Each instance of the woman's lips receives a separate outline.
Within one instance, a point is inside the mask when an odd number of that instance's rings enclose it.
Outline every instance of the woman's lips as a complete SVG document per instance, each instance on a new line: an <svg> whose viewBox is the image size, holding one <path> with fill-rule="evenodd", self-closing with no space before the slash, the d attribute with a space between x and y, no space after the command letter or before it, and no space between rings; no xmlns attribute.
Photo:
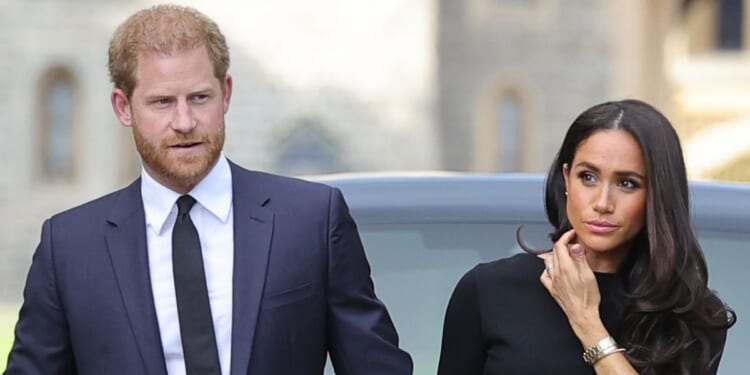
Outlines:
<svg viewBox="0 0 750 375"><path fill-rule="evenodd" d="M599 221L586 221L584 224L590 232L597 234L605 234L610 233L614 231L620 227L609 222Z"/></svg>

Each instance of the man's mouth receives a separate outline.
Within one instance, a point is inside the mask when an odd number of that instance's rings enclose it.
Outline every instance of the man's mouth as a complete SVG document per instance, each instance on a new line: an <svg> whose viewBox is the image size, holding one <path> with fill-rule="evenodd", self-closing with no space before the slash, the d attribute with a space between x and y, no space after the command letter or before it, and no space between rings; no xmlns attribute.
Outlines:
<svg viewBox="0 0 750 375"><path fill-rule="evenodd" d="M196 146L202 144L199 142L180 142L182 143L175 144L170 147L179 148L188 148Z"/></svg>

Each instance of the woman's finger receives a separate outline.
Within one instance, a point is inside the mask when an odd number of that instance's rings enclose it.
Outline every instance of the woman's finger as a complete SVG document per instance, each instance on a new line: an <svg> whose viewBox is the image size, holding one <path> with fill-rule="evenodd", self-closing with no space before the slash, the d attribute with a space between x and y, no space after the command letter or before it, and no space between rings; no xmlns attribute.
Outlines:
<svg viewBox="0 0 750 375"><path fill-rule="evenodd" d="M543 260L544 268L543 273L551 272L553 267L554 267L553 255L551 251L546 253L538 254L537 257Z"/></svg>
<svg viewBox="0 0 750 375"><path fill-rule="evenodd" d="M574 241L576 233L575 234L575 229L572 229L562 234L559 239L555 242L555 244L553 248L553 252L560 249L566 249L567 251L567 246L572 242Z"/></svg>
<svg viewBox="0 0 750 375"><path fill-rule="evenodd" d="M580 244L573 244L570 248L570 257L579 274L583 276L586 279L594 280L595 278L593 271L590 267L587 260L585 248Z"/></svg>
<svg viewBox="0 0 750 375"><path fill-rule="evenodd" d="M550 275L547 271L546 268L541 274L539 278L543 286L552 294L552 280Z"/></svg>
<svg viewBox="0 0 750 375"><path fill-rule="evenodd" d="M568 269L568 267L572 266L571 262L569 258L569 249L570 243L575 240L575 230L571 229L563 234L556 242L553 247L553 261L558 270L563 270Z"/></svg>
<svg viewBox="0 0 750 375"><path fill-rule="evenodd" d="M569 251L569 257L575 261L579 261L587 259L585 258L586 252L584 248L581 244L571 244Z"/></svg>

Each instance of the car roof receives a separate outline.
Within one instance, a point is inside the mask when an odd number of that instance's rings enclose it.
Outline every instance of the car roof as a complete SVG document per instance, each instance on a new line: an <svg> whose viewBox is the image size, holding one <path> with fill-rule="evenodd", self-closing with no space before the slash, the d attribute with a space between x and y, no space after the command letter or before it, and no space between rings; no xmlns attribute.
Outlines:
<svg viewBox="0 0 750 375"><path fill-rule="evenodd" d="M465 175L461 174L445 175L396 175L356 176L342 175L325 177L317 180L341 189L358 222L484 222L491 221L545 222L546 218L541 204L542 194L542 177L534 175Z"/></svg>
<svg viewBox="0 0 750 375"><path fill-rule="evenodd" d="M544 176L540 174L518 173L486 174L442 173L361 174L336 174L316 176L309 178L341 189L357 222L361 224L388 223L501 222L528 223L547 223L543 205ZM719 182L700 182L690 181L693 224L700 230L746 233L750 231L750 184L743 184Z"/></svg>
<svg viewBox="0 0 750 375"><path fill-rule="evenodd" d="M724 232L750 233L750 184L745 184L718 182L690 182L692 213L695 227L701 230L708 230Z"/></svg>

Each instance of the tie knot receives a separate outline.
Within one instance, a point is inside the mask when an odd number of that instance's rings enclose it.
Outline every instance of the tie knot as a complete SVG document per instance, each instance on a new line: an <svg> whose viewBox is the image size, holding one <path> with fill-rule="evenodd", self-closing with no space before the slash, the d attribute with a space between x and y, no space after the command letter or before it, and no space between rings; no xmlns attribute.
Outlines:
<svg viewBox="0 0 750 375"><path fill-rule="evenodd" d="M176 203L178 208L178 215L184 215L189 213L192 207L196 202L196 201L192 196L188 195L184 195L179 197Z"/></svg>

